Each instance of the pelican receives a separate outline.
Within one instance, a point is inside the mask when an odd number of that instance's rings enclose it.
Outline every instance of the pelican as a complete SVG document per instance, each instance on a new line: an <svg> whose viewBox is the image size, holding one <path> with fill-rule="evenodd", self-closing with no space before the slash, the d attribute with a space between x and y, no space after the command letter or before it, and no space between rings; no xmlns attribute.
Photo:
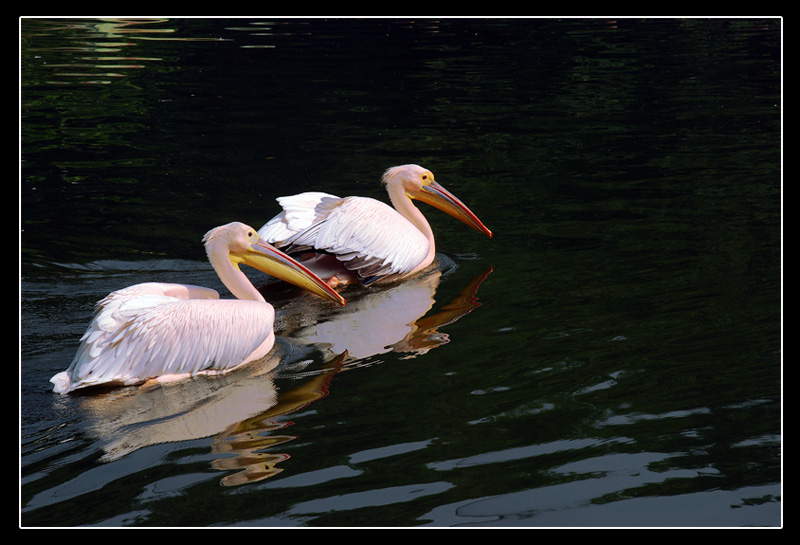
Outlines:
<svg viewBox="0 0 800 545"><path fill-rule="evenodd" d="M293 259L259 239L256 230L238 221L209 230L203 238L208 258L223 283L238 300L221 300L215 290L198 286L167 283L142 283L113 292L98 303L95 316L83 337L76 355L67 370L57 374L50 380L54 385L53 392L64 394L90 386L105 385L110 386L140 384L152 379L164 382L194 375L225 372L266 355L274 344L274 310L238 267L243 263L344 305L344 299L323 281Z"/></svg>
<svg viewBox="0 0 800 545"><path fill-rule="evenodd" d="M358 283L368 285L378 281L407 277L429 266L435 258L435 244L432 230L424 216L411 200L416 199L436 207L491 238L492 234L469 208L436 181L432 172L418 165L410 164L389 168L383 175L382 180L394 208L374 199L354 196L342 198L322 192L308 192L276 199L284 210L259 229L259 237L297 258L331 285Z"/></svg>

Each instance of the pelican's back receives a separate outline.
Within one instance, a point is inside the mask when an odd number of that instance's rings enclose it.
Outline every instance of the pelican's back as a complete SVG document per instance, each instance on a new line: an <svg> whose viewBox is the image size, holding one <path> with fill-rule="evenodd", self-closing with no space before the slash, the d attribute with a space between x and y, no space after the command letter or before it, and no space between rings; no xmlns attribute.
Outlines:
<svg viewBox="0 0 800 545"><path fill-rule="evenodd" d="M332 254L348 269L357 272L365 285L382 277L409 274L428 255L429 242L421 232L389 205L371 198L361 197L340 198L326 193L309 192L277 199L284 210L263 226L259 232L260 237L290 254L314 251Z"/></svg>
<svg viewBox="0 0 800 545"><path fill-rule="evenodd" d="M147 283L114 292L99 302L96 316L83 336L78 351L67 370L51 378L56 393L64 393L93 385L110 384L131 385L164 375L194 374L206 370L226 371L240 364L268 338L274 343L273 325L274 311L271 305L253 301L219 300L216 290L194 286ZM232 331L233 316L238 328Z"/></svg>

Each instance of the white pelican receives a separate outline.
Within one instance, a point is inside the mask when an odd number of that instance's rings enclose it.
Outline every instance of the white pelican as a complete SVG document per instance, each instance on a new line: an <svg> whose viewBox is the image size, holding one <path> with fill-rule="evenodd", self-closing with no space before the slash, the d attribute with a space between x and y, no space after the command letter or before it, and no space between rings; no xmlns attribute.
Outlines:
<svg viewBox="0 0 800 545"><path fill-rule="evenodd" d="M64 394L85 387L100 385L135 385L154 379L167 381L202 373L210 374L228 371L240 365L260 358L269 352L275 341L273 329L274 310L238 267L243 263L344 305L344 299L319 278L288 256L263 242L252 227L235 222L210 230L203 238L208 258L224 284L238 300L220 300L216 290L197 286L165 283L143 283L113 292L98 303L97 313L83 337L77 353L67 370L51 378L55 392Z"/></svg>
<svg viewBox="0 0 800 545"><path fill-rule="evenodd" d="M320 192L308 192L276 199L284 210L259 229L259 236L264 240L299 258L307 267L332 285L360 282L364 286L380 280L403 278L428 267L435 257L435 246L433 234L429 224L411 199L417 199L440 209L490 237L493 233L459 200L435 181L432 172L417 165L411 164L389 168L382 177L394 209L379 201L363 197L340 197Z"/></svg>

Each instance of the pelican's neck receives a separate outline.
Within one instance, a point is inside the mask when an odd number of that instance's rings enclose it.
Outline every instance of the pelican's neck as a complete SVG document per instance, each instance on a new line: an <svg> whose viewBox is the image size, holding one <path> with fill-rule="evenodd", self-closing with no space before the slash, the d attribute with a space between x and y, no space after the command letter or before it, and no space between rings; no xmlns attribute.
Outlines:
<svg viewBox="0 0 800 545"><path fill-rule="evenodd" d="M429 243L429 250L427 259L425 261L427 265L431 262L435 253L435 243L432 230L428 222L420 210L413 204L412 200L406 194L404 189L398 184L387 184L387 189L392 205L399 213L413 224L425 236Z"/></svg>
<svg viewBox="0 0 800 545"><path fill-rule="evenodd" d="M214 241L207 246L207 252L209 260L223 283L236 298L243 300L251 300L265 302L264 298L252 284L245 274L230 260L228 248L217 241Z"/></svg>

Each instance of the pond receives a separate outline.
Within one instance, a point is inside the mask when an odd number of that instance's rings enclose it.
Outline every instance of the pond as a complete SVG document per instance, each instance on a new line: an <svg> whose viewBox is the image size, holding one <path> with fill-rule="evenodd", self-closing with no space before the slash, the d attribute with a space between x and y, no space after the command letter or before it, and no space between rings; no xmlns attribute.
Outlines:
<svg viewBox="0 0 800 545"><path fill-rule="evenodd" d="M782 525L782 19L275 18L81 19L22 18L20 24L21 55L20 284L20 527L777 527ZM115 289L151 279L204 285L229 295L206 260L200 237L212 227L237 220L258 228L280 210L275 197L311 190L389 200L379 181L385 168L406 163L425 165L495 233L491 240L427 205L419 204L436 234L437 262L430 272L412 281L383 287L343 289L349 305L337 310L248 268L276 308L278 344L267 358L230 374L147 389L130 388L67 397L53 393L48 379L69 365L98 300Z"/></svg>

